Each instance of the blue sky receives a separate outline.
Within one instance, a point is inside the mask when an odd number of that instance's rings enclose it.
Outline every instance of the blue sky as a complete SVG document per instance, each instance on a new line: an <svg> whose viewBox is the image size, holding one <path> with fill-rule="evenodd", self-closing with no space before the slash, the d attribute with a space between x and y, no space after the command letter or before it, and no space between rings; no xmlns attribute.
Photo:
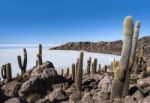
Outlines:
<svg viewBox="0 0 150 103"><path fill-rule="evenodd" d="M125 16L129 15L133 16L135 21L140 19L141 23L141 27L140 36L150 35L150 28L149 30L150 25L149 21L150 17L150 5L149 7L150 1L148 0L1 0L0 3L0 43L62 43L70 41L96 41L109 40L107 41L121 39L123 38L122 27L122 23Z"/></svg>

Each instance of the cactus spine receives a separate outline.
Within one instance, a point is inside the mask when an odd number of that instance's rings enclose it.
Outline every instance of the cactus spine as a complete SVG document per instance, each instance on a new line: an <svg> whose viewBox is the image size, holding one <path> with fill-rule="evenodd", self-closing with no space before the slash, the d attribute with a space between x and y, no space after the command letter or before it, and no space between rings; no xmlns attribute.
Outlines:
<svg viewBox="0 0 150 103"><path fill-rule="evenodd" d="M76 89L78 93L80 93L82 84L82 80L83 68L83 59L84 53L82 52L80 52L80 56L78 64L77 75L75 83L76 85Z"/></svg>
<svg viewBox="0 0 150 103"><path fill-rule="evenodd" d="M3 79L7 79L7 80L9 83L12 79L11 64L9 63L7 64L2 66L1 68L1 72Z"/></svg>
<svg viewBox="0 0 150 103"><path fill-rule="evenodd" d="M117 98L122 98L123 94L123 92L127 92L126 91L128 92L128 89L125 90L124 85L127 85L125 84L130 81L125 81L129 79L125 78L128 76L126 75L129 75L128 65L129 65L130 54L132 45L133 28L133 20L131 16L127 16L124 21L124 39L122 51L121 56L119 67L116 70L115 75L116 75L113 82L111 97L111 101L112 103L114 99Z"/></svg>
<svg viewBox="0 0 150 103"><path fill-rule="evenodd" d="M40 53L37 54L38 62L38 66L42 65L42 44L39 44L39 47L38 52Z"/></svg>
<svg viewBox="0 0 150 103"><path fill-rule="evenodd" d="M91 58L90 56L88 61L87 59L87 73L89 76L90 72L91 62Z"/></svg>
<svg viewBox="0 0 150 103"><path fill-rule="evenodd" d="M75 64L72 64L72 80L75 81Z"/></svg>
<svg viewBox="0 0 150 103"><path fill-rule="evenodd" d="M18 63L20 70L21 68L21 72L22 76L26 71L27 63L27 52L25 48L23 49L24 53L24 58L23 63L21 57L19 54L18 59Z"/></svg>

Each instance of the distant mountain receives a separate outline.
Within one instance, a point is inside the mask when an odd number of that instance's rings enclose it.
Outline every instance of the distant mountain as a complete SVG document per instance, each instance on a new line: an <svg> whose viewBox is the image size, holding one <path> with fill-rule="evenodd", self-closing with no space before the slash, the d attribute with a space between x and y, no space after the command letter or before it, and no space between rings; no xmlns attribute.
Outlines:
<svg viewBox="0 0 150 103"><path fill-rule="evenodd" d="M68 43L55 47L49 49L53 50L83 50L91 52L103 53L110 54L119 55L121 54L122 46L123 43L122 40L118 40L114 41L108 42L103 41L99 42L68 42ZM139 50L142 44L143 46L144 44L144 56L148 62L149 67L150 65L150 36L146 36L141 38L138 40L137 52L137 56L139 54Z"/></svg>

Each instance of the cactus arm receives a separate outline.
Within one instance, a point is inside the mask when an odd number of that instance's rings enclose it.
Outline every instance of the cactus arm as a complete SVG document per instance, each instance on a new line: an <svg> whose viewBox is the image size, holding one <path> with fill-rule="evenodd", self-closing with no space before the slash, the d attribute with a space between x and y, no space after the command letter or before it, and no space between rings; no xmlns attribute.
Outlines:
<svg viewBox="0 0 150 103"><path fill-rule="evenodd" d="M18 64L20 69L22 69L22 62L20 54L17 58L18 58Z"/></svg>
<svg viewBox="0 0 150 103"><path fill-rule="evenodd" d="M1 75L3 79L6 79L6 65L3 65L1 68Z"/></svg>
<svg viewBox="0 0 150 103"><path fill-rule="evenodd" d="M24 49L24 61L23 66L23 70L26 71L27 63L27 52L25 48Z"/></svg>

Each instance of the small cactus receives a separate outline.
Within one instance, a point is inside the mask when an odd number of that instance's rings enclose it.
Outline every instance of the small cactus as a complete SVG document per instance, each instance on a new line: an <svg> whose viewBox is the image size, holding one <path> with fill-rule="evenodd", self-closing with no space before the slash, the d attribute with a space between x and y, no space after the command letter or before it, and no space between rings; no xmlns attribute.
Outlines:
<svg viewBox="0 0 150 103"><path fill-rule="evenodd" d="M21 68L21 72L22 76L26 71L27 65L27 52L25 48L23 49L24 53L24 58L23 63L21 57L19 54L18 59L18 63L20 70Z"/></svg>
<svg viewBox="0 0 150 103"><path fill-rule="evenodd" d="M61 73L62 77L64 74L64 70L62 68Z"/></svg>
<svg viewBox="0 0 150 103"><path fill-rule="evenodd" d="M66 75L69 76L69 68L67 68L67 70Z"/></svg>
<svg viewBox="0 0 150 103"><path fill-rule="evenodd" d="M83 70L83 59L84 53L82 52L80 52L80 56L78 64L77 75L75 83L76 85L76 89L78 93L80 93L82 84L82 80Z"/></svg>
<svg viewBox="0 0 150 103"><path fill-rule="evenodd" d="M38 52L40 53L37 54L38 62L38 66L42 65L42 44L39 44ZM37 64L37 63L36 62L36 64Z"/></svg>
<svg viewBox="0 0 150 103"><path fill-rule="evenodd" d="M42 65L42 59L40 55L38 54L37 53L38 62L38 66Z"/></svg>
<svg viewBox="0 0 150 103"><path fill-rule="evenodd" d="M7 64L2 66L1 71L3 79L7 79L7 80L9 83L12 79L11 64L9 63Z"/></svg>
<svg viewBox="0 0 150 103"><path fill-rule="evenodd" d="M96 72L97 66L97 59L95 58L93 63L92 64L92 72L94 75L97 71Z"/></svg>
<svg viewBox="0 0 150 103"><path fill-rule="evenodd" d="M72 64L72 80L75 81L75 64Z"/></svg>
<svg viewBox="0 0 150 103"><path fill-rule="evenodd" d="M87 59L87 73L89 76L90 72L91 62L91 58L90 56L88 61Z"/></svg>

